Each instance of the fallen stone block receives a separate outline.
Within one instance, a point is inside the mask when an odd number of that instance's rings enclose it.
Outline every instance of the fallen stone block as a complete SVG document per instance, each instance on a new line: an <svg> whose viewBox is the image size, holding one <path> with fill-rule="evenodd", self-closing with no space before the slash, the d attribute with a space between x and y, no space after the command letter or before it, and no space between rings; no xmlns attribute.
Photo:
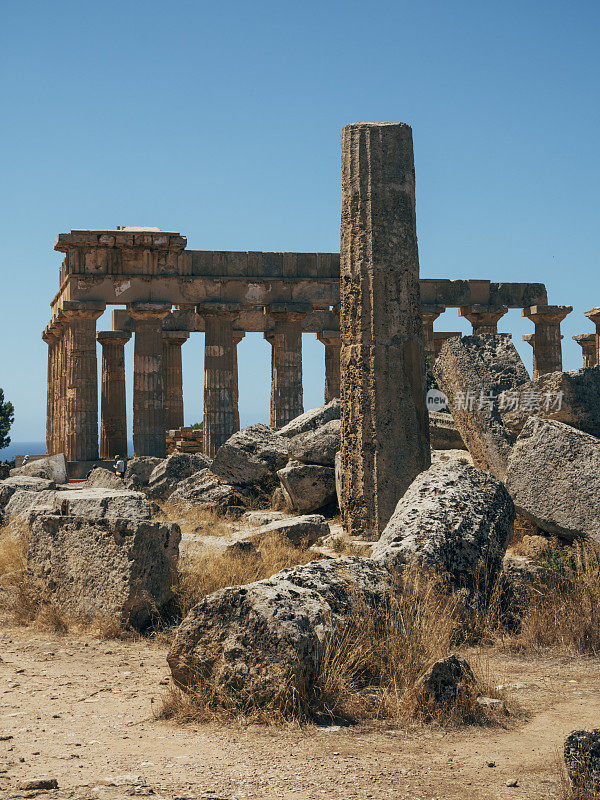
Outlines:
<svg viewBox="0 0 600 800"><path fill-rule="evenodd" d="M121 489L127 488L123 478L118 477L113 471L100 467L96 467L91 472L86 481L86 488Z"/></svg>
<svg viewBox="0 0 600 800"><path fill-rule="evenodd" d="M340 419L334 419L318 427L292 437L289 441L289 457L295 460L307 464L313 464L334 467L336 452L340 451L341 441L341 423Z"/></svg>
<svg viewBox="0 0 600 800"><path fill-rule="evenodd" d="M149 476L147 492L150 497L161 499L167 499L177 486L182 481L203 469L210 468L212 462L210 458L202 454L196 454L174 453L157 465Z"/></svg>
<svg viewBox="0 0 600 800"><path fill-rule="evenodd" d="M502 421L511 432L518 434L531 416L558 421L600 438L600 365L566 372L557 372L545 374L522 385L516 390L506 395L503 400Z"/></svg>
<svg viewBox="0 0 600 800"><path fill-rule="evenodd" d="M458 462L466 465L473 466L473 460L468 451L461 449L443 449L441 450L432 450L431 457L432 465L444 463Z"/></svg>
<svg viewBox="0 0 600 800"><path fill-rule="evenodd" d="M247 535L255 544L259 544L264 539L274 535L287 540L295 546L303 545L309 547L319 539L330 534L329 525L323 516L315 514L294 517L290 517L270 522Z"/></svg>
<svg viewBox="0 0 600 800"><path fill-rule="evenodd" d="M231 485L222 480L209 469L203 469L181 482L169 497L169 502L173 504L181 504L188 507L197 506L221 512L231 507L248 505L252 500L252 494L243 487Z"/></svg>
<svg viewBox="0 0 600 800"><path fill-rule="evenodd" d="M500 411L498 398L502 393L514 390L529 380L529 376L509 336L504 334L484 334L446 340L432 369L439 386L448 398L448 406L462 440L468 449L476 466L489 471L502 480L505 474L509 456L516 437L505 428Z"/></svg>
<svg viewBox="0 0 600 800"><path fill-rule="evenodd" d="M165 460L160 458L147 456L149 457L138 457L128 460L124 477L124 481L127 488L135 490L142 489L147 486L151 475L154 469Z"/></svg>
<svg viewBox="0 0 600 800"><path fill-rule="evenodd" d="M289 438L299 435L323 426L333 420L339 420L341 416L340 398L335 398L329 403L325 405L308 411L292 420L286 425L277 431L278 435Z"/></svg>
<svg viewBox="0 0 600 800"><path fill-rule="evenodd" d="M24 476L10 477L0 482L0 509L4 508L12 496L19 490L27 490L33 492L38 492L46 490L55 489L56 485L54 482L46 479Z"/></svg>
<svg viewBox="0 0 600 800"><path fill-rule="evenodd" d="M433 450L459 449L466 450L465 445L454 421L450 414L441 412L429 411L430 444Z"/></svg>
<svg viewBox="0 0 600 800"><path fill-rule="evenodd" d="M124 518L132 520L149 520L151 516L151 507L144 493L113 489L86 488L56 491L40 491L18 490L12 495L5 508L5 519L29 519L37 516L51 514L80 516L92 520L106 518Z"/></svg>
<svg viewBox="0 0 600 800"><path fill-rule="evenodd" d="M285 467L277 472L288 508L293 511L308 513L321 509L333 501L336 497L335 472L334 468L318 465L308 465L292 460Z"/></svg>
<svg viewBox="0 0 600 800"><path fill-rule="evenodd" d="M460 656L453 654L434 663L417 681L415 689L417 699L423 708L435 714L436 711L447 711L458 705L475 699L477 687L476 679L468 662Z"/></svg>
<svg viewBox="0 0 600 800"><path fill-rule="evenodd" d="M263 482L285 464L288 458L288 442L264 424L256 424L236 432L220 447L215 456L211 470L226 483L241 486L257 485Z"/></svg>
<svg viewBox="0 0 600 800"><path fill-rule="evenodd" d="M577 797L581 796L590 798L600 792L600 729L595 729L591 731L579 730L571 732L564 742L564 759L567 772L573 788L576 792L580 790L586 794L577 793Z"/></svg>
<svg viewBox="0 0 600 800"><path fill-rule="evenodd" d="M206 597L192 609L180 626L167 658L175 683L183 689L192 689L199 678L210 681L232 695L259 703L291 697L295 690L302 696L309 688L316 675L320 647L327 637L342 629L348 618L360 601L380 605L391 592L390 574L386 569L366 559L343 558L318 561L281 571L268 579L242 586L225 588Z"/></svg>
<svg viewBox="0 0 600 800"><path fill-rule="evenodd" d="M531 417L527 422L515 444L508 465L506 484L518 510L545 532L570 540L579 537L588 537L600 543L600 517L598 513L600 492L600 439L579 431L564 423Z"/></svg>
<svg viewBox="0 0 600 800"><path fill-rule="evenodd" d="M67 462L64 454L57 454L32 461L21 467L10 470L10 477L23 476L35 477L50 480L57 484L64 484L68 482Z"/></svg>
<svg viewBox="0 0 600 800"><path fill-rule="evenodd" d="M503 484L489 473L456 461L433 465L415 479L399 502L393 515L373 549L372 558L386 566L392 573L401 571L408 565L415 565L438 573L447 578L451 587L464 593L467 601L471 603L490 590L500 569L507 546L512 536L515 513L514 504Z"/></svg>
<svg viewBox="0 0 600 800"><path fill-rule="evenodd" d="M178 525L144 521L98 519L93 521L79 517L59 516L36 517L31 527L27 564L28 573L42 598L48 597L88 619L101 615L116 616L124 623L138 630L145 628L173 597L180 533Z"/></svg>

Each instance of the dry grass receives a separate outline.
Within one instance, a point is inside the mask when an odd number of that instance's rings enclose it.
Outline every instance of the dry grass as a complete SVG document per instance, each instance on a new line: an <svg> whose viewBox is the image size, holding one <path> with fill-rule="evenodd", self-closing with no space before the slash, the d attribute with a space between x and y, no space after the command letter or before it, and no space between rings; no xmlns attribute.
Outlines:
<svg viewBox="0 0 600 800"><path fill-rule="evenodd" d="M160 505L162 515L167 522L174 522L179 525L183 534L194 534L223 537L231 535L232 529L231 522L215 510L203 508L165 502Z"/></svg>

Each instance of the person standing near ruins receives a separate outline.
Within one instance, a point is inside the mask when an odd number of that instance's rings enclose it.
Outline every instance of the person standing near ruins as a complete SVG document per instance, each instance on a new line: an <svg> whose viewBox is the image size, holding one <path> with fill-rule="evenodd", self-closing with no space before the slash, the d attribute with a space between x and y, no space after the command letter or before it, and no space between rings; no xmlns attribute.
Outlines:
<svg viewBox="0 0 600 800"><path fill-rule="evenodd" d="M115 473L122 481L124 478L125 470L126 468L125 461L119 454L115 457L114 470L115 468Z"/></svg>

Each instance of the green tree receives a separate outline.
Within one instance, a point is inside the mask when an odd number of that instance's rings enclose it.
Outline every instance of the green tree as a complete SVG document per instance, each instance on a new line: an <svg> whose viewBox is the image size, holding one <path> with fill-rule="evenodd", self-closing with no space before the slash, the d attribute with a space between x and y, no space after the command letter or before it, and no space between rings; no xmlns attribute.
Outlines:
<svg viewBox="0 0 600 800"><path fill-rule="evenodd" d="M14 409L12 403L4 400L4 393L2 389L0 389L0 450L5 448L10 444L11 440L9 435L10 428L14 420Z"/></svg>

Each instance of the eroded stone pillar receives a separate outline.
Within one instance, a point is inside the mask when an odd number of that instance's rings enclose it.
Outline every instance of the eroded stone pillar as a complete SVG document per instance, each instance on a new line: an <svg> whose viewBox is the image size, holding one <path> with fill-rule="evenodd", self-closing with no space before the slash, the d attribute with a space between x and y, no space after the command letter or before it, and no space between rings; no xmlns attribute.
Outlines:
<svg viewBox="0 0 600 800"><path fill-rule="evenodd" d="M508 312L508 306L488 306L475 304L470 306L461 306L459 310L459 316L465 317L471 324L473 329L473 335L477 335L489 333L494 334L498 332L497 328L498 320Z"/></svg>
<svg viewBox="0 0 600 800"><path fill-rule="evenodd" d="M125 457L127 453L126 387L125 380L125 345L131 338L131 333L119 330L98 332L97 339L102 348L101 420L100 429L100 459L112 459L119 455Z"/></svg>
<svg viewBox="0 0 600 800"><path fill-rule="evenodd" d="M307 312L290 306L284 309L271 306L268 313L274 321L273 338L271 428L279 429L298 416L303 413L302 361L302 330L301 323Z"/></svg>
<svg viewBox="0 0 600 800"><path fill-rule="evenodd" d="M596 364L600 366L600 307L597 307L585 312L585 316L595 325L596 329Z"/></svg>
<svg viewBox="0 0 600 800"><path fill-rule="evenodd" d="M522 315L527 317L534 322L535 328L533 343L534 356L533 361L533 379L541 375L562 370L562 354L560 324L572 310L572 306L558 306L538 305L522 309Z"/></svg>
<svg viewBox="0 0 600 800"><path fill-rule="evenodd" d="M340 375L341 371L340 364L340 351L341 347L340 332L325 330L316 334L316 338L325 346L325 375L324 398L325 405L335 398L340 398Z"/></svg>
<svg viewBox="0 0 600 800"><path fill-rule="evenodd" d="M429 367L433 366L433 362L435 358L434 328L433 327L435 321L445 310L445 306L432 304L422 304L421 311L423 326L423 342L425 353L430 362Z"/></svg>
<svg viewBox="0 0 600 800"><path fill-rule="evenodd" d="M434 359L437 358L443 345L445 341L451 338L461 338L462 335L461 332L436 331L434 334Z"/></svg>
<svg viewBox="0 0 600 800"><path fill-rule="evenodd" d="M341 289L342 509L344 524L350 534L376 536L384 529L398 501L414 478L430 464L429 429L425 403L425 371L415 211L415 179L411 127L403 124L356 123L343 128L342 149Z"/></svg>
<svg viewBox="0 0 600 800"><path fill-rule="evenodd" d="M135 302L126 306L135 323L134 350L133 423L133 443L135 456L152 456L165 458L166 454L166 437L164 401L163 352L162 321L171 308L170 303L152 302Z"/></svg>
<svg viewBox="0 0 600 800"><path fill-rule="evenodd" d="M182 369L182 346L189 338L189 331L163 330L163 377L165 397L165 430L177 429L184 426L183 380Z"/></svg>
<svg viewBox="0 0 600 800"><path fill-rule="evenodd" d="M572 338L581 346L583 358L583 367L592 367L597 365L596 340L596 333L588 333L586 334L574 335Z"/></svg>
<svg viewBox="0 0 600 800"><path fill-rule="evenodd" d="M240 431L239 401L238 362L237 346L245 336L245 332L241 331L233 331L233 390L234 412L234 427L235 431Z"/></svg>
<svg viewBox="0 0 600 800"><path fill-rule="evenodd" d="M211 457L215 455L220 446L234 433L236 422L234 406L234 358L233 331L234 309L225 304L214 304L197 305L197 313L203 317L205 322L205 370L203 440L204 452Z"/></svg>
<svg viewBox="0 0 600 800"><path fill-rule="evenodd" d="M96 321L105 309L105 303L76 301L63 301L61 314L65 321L65 362L64 366L66 377L66 409L65 454L68 461L93 461L98 459L98 399L96 341Z"/></svg>

